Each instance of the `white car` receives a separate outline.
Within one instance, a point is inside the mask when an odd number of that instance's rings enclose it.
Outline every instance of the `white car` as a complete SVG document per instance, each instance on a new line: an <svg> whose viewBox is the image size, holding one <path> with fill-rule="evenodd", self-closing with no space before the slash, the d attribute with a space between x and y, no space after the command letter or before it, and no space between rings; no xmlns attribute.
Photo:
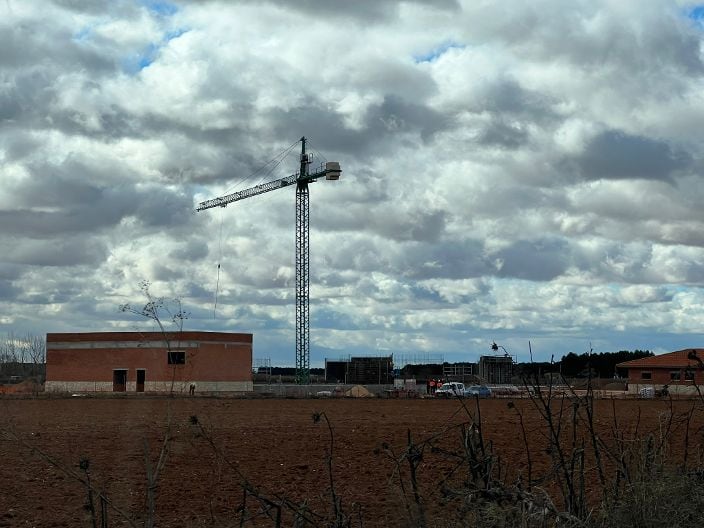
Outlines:
<svg viewBox="0 0 704 528"><path fill-rule="evenodd" d="M466 397L466 392L464 384L459 382L447 382L437 389L435 393L435 397L441 398L462 397Z"/></svg>

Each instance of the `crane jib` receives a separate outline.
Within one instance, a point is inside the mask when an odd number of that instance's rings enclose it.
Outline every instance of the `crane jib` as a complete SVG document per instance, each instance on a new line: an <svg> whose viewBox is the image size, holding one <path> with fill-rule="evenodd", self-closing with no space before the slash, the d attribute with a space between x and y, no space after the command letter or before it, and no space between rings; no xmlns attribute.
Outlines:
<svg viewBox="0 0 704 528"><path fill-rule="evenodd" d="M298 173L276 180L262 184L230 194L202 202L196 207L196 211L200 211L219 206L224 207L230 203L268 192L277 189L291 185L300 181L308 183L315 181L317 178L324 177L329 180L338 180L341 171L338 162L327 162L324 168L311 174L308 174L302 177Z"/></svg>

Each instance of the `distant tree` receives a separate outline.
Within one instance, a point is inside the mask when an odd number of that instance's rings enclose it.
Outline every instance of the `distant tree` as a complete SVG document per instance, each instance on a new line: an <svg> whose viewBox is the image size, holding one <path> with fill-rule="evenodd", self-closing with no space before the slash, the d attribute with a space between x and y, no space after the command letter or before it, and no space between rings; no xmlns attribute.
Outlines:
<svg viewBox="0 0 704 528"><path fill-rule="evenodd" d="M174 350L174 344L178 349L182 337L184 321L188 318L189 314L184 311L180 298L175 298L170 303L165 301L163 297L155 297L150 290L150 282L145 280L140 283L140 289L146 298L146 303L140 308L136 308L128 303L119 306L119 311L130 313L150 319L157 325L165 344L170 358ZM173 396L178 364L175 360L172 366L172 376L170 392ZM175 327L175 331L168 331L165 325L169 323Z"/></svg>
<svg viewBox="0 0 704 528"><path fill-rule="evenodd" d="M601 377L612 377L616 372L616 365L620 363L653 355L653 353L647 350L641 350L629 351L624 350L616 352L590 353L588 352L578 355L572 352L563 356L560 362L560 370L565 377L586 377L590 375Z"/></svg>
<svg viewBox="0 0 704 528"><path fill-rule="evenodd" d="M3 339L0 339L0 373L2 376L37 377L43 376L46 356L45 336L38 336L28 332L25 336L20 337L13 333L15 332L9 331Z"/></svg>

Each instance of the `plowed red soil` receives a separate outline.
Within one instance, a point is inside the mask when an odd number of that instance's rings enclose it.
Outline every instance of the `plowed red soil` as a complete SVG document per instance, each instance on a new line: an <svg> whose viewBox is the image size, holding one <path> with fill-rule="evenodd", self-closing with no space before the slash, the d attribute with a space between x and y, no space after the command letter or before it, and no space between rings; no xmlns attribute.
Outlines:
<svg viewBox="0 0 704 528"><path fill-rule="evenodd" d="M458 448L459 431L451 426L470 419L458 401L412 400L253 400L222 398L81 398L56 399L0 398L0 526L69 527L92 526L86 488L74 475L85 476L79 465L83 459L93 485L109 498L109 526L130 526L117 510L142 527L146 512L146 445L152 467L156 464L165 435L170 430L169 450L156 486L156 527L239 526L245 478L260 494L276 501L283 497L298 503L306 501L312 511L329 516L332 507L327 459L332 439L324 418L316 423L312 415L323 411L333 427L332 465L335 490L346 512L359 510L366 526L405 526L403 505L388 448L399 455L406 449L409 430L414 443L438 434L438 444L449 449ZM595 402L596 427L602 438L611 439L616 431L629 439L652 433L655 440L668 438L670 460L682 462L686 435L690 446L702 444L703 411L696 402L601 400ZM507 479L526 478L527 453L517 411L522 413L534 476L547 475L551 466L545 424L529 400L516 400L513 409L504 398L480 401L483 436L491 443ZM417 472L424 501L432 515L442 515L436 485L453 464L440 453L426 449ZM259 503L250 497L245 504L246 513L255 513ZM467 406L476 422L480 418L473 400ZM272 522L262 517L254 526L272 526ZM571 416L571 406L565 406L565 417ZM593 470L587 478L597 479ZM694 408L690 421L685 417Z"/></svg>

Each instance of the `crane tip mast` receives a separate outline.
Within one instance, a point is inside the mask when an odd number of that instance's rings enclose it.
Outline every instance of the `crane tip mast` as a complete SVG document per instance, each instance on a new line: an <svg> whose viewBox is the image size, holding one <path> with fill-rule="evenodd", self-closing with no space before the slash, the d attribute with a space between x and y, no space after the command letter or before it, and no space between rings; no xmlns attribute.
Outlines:
<svg viewBox="0 0 704 528"><path fill-rule="evenodd" d="M326 162L311 173L312 156L306 152L306 137L300 139L301 144L300 167L298 172L292 175L199 203L195 211L201 211L215 207L225 207L230 203L296 184L296 223L295 227L296 241L295 259L296 277L295 291L296 295L296 348L295 355L297 384L310 384L310 318L309 301L310 257L309 234L309 201L308 184L314 182L323 177L327 180L338 180L342 171L339 162Z"/></svg>

